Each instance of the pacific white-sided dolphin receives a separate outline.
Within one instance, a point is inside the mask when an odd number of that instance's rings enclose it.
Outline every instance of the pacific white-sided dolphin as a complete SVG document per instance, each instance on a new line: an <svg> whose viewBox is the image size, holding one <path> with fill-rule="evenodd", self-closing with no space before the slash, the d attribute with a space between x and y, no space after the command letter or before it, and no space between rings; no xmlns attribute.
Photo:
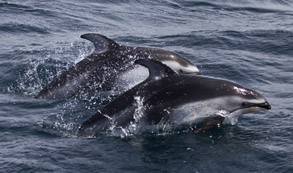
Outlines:
<svg viewBox="0 0 293 173"><path fill-rule="evenodd" d="M138 59L143 59L148 58L157 60L162 62L170 67L174 70L180 73L192 73L196 74L199 73L198 68L186 59L172 52L163 49L140 47L130 47L121 45L110 39L100 34L85 34L80 37L91 41L94 45L95 49L92 54L58 76L50 83L41 90L35 98L67 98L79 93L92 91L94 92L111 90L116 83L116 80L124 73L137 67L133 65L133 62Z"/></svg>
<svg viewBox="0 0 293 173"><path fill-rule="evenodd" d="M159 61L147 59L140 59L135 62L149 68L149 76L146 80L127 91L108 104L94 115L84 122L78 130L77 135L86 137L91 136L96 136L114 127L119 128L126 128L140 117L144 121L150 124L155 124L186 125L201 124L201 126L196 132L205 131L216 127L226 121L237 118L240 114L266 109L270 109L270 105L263 96L253 90L245 88L237 84L225 80L212 78L199 75L178 74L173 70ZM140 112L139 116L135 115Z"/></svg>

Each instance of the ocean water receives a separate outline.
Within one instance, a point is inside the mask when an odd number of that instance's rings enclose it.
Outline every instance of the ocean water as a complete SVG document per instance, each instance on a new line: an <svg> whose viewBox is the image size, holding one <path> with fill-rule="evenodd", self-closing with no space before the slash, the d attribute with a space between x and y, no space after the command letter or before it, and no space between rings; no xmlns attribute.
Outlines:
<svg viewBox="0 0 293 173"><path fill-rule="evenodd" d="M83 0L67 1L63 0L49 1L23 0L0 0L0 172L200 172L293 172L293 28L293 0L242 0L238 1L226 0L208 1L172 0L149 1L135 0L111 1ZM120 136L105 135L89 139L76 137L75 133L81 123L109 101L109 96L102 95L97 98L91 98L58 100L34 99L35 95L56 76L91 53L93 45L89 42L78 37L85 33L99 33L107 36L122 44L130 46L156 47L173 51L188 59L196 65L204 75L230 80L257 91L266 98L273 108L268 111L242 115L236 125L226 125L218 129L200 134L195 134L189 131L181 130L170 132L142 133Z"/></svg>

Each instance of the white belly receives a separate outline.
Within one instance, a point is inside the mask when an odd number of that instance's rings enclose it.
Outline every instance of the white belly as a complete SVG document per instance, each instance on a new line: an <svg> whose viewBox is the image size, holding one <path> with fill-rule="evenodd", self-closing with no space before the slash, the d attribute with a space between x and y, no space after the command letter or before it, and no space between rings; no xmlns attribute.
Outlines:
<svg viewBox="0 0 293 173"><path fill-rule="evenodd" d="M149 75L149 74L148 70L144 67L140 66L137 66L133 69L128 71L121 74L120 74L115 83L113 88L118 91L121 92L127 91L127 90L131 89L131 88L145 80Z"/></svg>

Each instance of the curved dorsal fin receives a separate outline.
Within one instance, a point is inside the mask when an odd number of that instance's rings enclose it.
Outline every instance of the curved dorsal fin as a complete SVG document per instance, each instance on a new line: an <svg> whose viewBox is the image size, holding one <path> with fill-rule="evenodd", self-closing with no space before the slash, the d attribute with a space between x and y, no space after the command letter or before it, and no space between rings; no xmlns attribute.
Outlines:
<svg viewBox="0 0 293 173"><path fill-rule="evenodd" d="M177 75L177 73L169 67L161 62L156 60L150 59L140 59L135 61L136 64L139 64L149 69L149 75L148 79L159 79L165 77Z"/></svg>
<svg viewBox="0 0 293 173"><path fill-rule="evenodd" d="M95 48L94 53L102 53L110 49L115 49L119 47L119 44L103 35L91 33L89 33L81 35L81 38L91 41L94 44Z"/></svg>

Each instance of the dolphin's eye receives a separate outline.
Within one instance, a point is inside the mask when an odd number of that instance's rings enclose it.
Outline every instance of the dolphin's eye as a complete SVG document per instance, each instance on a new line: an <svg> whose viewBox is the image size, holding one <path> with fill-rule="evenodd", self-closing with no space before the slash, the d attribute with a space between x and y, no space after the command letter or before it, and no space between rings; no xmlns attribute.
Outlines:
<svg viewBox="0 0 293 173"><path fill-rule="evenodd" d="M244 107L248 106L250 104L247 102L242 102L241 106L242 105Z"/></svg>
<svg viewBox="0 0 293 173"><path fill-rule="evenodd" d="M180 71L178 72L183 73L183 70L181 69L178 70Z"/></svg>

